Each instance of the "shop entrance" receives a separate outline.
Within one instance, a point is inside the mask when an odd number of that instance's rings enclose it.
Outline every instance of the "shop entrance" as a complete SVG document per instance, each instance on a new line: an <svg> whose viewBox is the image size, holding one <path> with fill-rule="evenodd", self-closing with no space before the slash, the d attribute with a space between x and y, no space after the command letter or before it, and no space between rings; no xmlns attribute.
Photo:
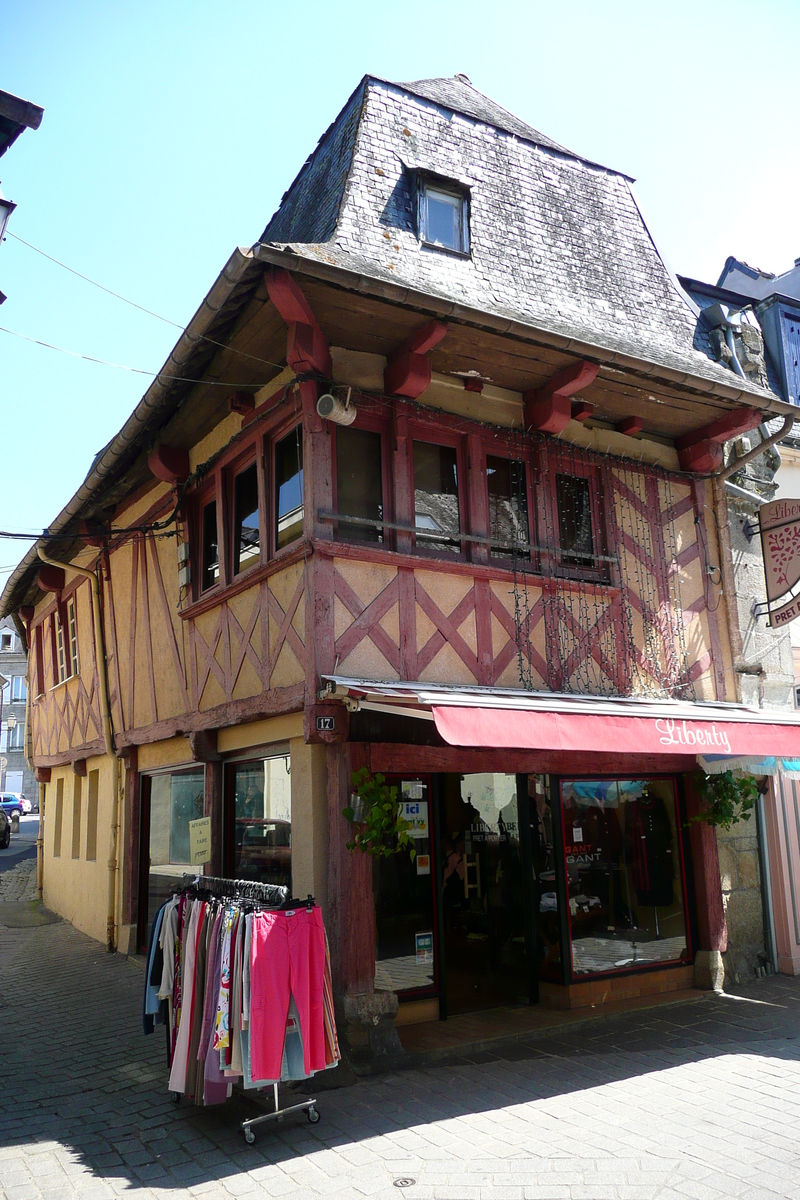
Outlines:
<svg viewBox="0 0 800 1200"><path fill-rule="evenodd" d="M519 797L518 776L486 773L389 778L413 827L416 858L401 853L374 861L374 893L377 931L376 986L397 991L402 1001L437 999L441 1017L507 1004L529 1003L536 999L536 985L531 976L535 931L530 926L532 877L527 788Z"/></svg>
<svg viewBox="0 0 800 1200"><path fill-rule="evenodd" d="M445 996L448 1015L506 1004L531 1002L527 916L529 909L527 877L516 775L486 773L465 775L447 774L440 777L438 859L442 917L441 946L445 968Z"/></svg>

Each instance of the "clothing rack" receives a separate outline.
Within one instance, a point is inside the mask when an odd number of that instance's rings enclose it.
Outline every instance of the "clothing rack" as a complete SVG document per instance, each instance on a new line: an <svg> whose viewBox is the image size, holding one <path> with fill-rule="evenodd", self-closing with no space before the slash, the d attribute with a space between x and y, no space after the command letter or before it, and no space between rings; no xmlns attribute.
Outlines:
<svg viewBox="0 0 800 1200"><path fill-rule="evenodd" d="M229 896L256 900L272 907L281 907L287 903L289 889L282 885L261 883L257 881L225 878L197 874L183 873L183 883L179 890L184 890L189 887L194 887L214 893L222 897Z"/></svg>
<svg viewBox="0 0 800 1200"><path fill-rule="evenodd" d="M239 880L195 874L184 873L181 890L193 887L211 892L222 897L228 896L256 900L272 908L311 907L316 903L310 892L305 901L288 896L289 889L282 885L266 884L248 880ZM242 1122L240 1127L248 1144L253 1144L256 1139L252 1127L274 1119L281 1123L284 1117L292 1113L305 1111L310 1124L318 1123L321 1115L316 1107L318 1099L314 1098L281 1108L279 1104L279 1083L275 1082L273 1086L274 1111ZM180 1100L180 1095L176 1092L173 1098L177 1104Z"/></svg>

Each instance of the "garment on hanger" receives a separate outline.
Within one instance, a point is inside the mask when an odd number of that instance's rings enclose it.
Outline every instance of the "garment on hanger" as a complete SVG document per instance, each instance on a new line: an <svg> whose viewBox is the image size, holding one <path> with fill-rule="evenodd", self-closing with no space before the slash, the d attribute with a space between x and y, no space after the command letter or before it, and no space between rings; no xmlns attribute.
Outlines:
<svg viewBox="0 0 800 1200"><path fill-rule="evenodd" d="M632 880L638 904L654 907L672 905L674 896L673 889L675 871L672 828L666 807L661 797L644 794L641 798L629 801L626 807L626 830L632 862Z"/></svg>
<svg viewBox="0 0 800 1200"><path fill-rule="evenodd" d="M319 907L310 900L288 909L263 908L256 902L238 896L221 898L202 890L202 877L196 886L168 899L154 918L148 951L144 1001L145 1023L166 1022L168 1037L170 1090L207 1105L225 1102L236 1080L248 1089L308 1077L336 1065L340 1059L334 1012L329 948Z"/></svg>

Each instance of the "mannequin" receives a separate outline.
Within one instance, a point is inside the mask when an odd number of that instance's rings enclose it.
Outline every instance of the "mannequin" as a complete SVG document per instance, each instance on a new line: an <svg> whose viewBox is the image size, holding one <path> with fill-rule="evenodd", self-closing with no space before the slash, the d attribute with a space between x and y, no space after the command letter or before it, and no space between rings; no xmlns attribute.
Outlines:
<svg viewBox="0 0 800 1200"><path fill-rule="evenodd" d="M670 906L674 898L674 863L672 826L662 797L651 794L646 787L640 798L628 802L626 806L626 836L628 856L632 865L631 876L639 906ZM658 928L656 912L656 933Z"/></svg>

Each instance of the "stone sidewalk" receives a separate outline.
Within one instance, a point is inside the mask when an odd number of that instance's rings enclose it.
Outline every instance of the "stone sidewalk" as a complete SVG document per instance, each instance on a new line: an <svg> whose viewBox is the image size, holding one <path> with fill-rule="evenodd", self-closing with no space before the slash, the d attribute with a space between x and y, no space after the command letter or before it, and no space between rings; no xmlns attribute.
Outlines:
<svg viewBox="0 0 800 1200"><path fill-rule="evenodd" d="M255 1111L244 1099L213 1110L173 1104L168 1093L163 1039L141 1035L141 970L61 923L32 929L0 928L0 1010L4 1033L5 1082L0 1093L0 1192L5 1200L100 1200L125 1194L133 1200L247 1197L442 1200L575 1200L742 1197L746 1200L800 1200L800 980L776 978L743 988L738 996L714 997L621 1015L496 1046L491 1053L360 1081L352 1087L320 1094L321 1123L312 1126L302 1117L259 1128L255 1146L246 1146L237 1122Z"/></svg>

